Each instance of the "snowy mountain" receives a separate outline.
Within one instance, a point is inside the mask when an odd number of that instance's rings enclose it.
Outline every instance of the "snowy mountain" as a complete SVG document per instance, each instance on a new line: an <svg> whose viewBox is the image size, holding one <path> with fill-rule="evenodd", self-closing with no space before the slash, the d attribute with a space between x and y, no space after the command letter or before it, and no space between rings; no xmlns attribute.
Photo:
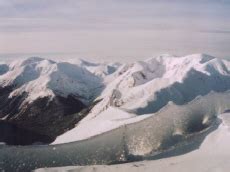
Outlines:
<svg viewBox="0 0 230 172"><path fill-rule="evenodd" d="M83 117L79 115L72 115L91 105L92 102L100 92L103 86L102 80L87 70L77 65L63 62L57 62L40 58L35 57L24 60L16 61L9 64L0 64L0 118L11 123L26 129L42 134L54 137L72 126L80 120Z"/></svg>
<svg viewBox="0 0 230 172"><path fill-rule="evenodd" d="M221 93L230 90L230 62L226 60L217 58L203 54L196 54L183 57L177 57L168 55L164 55L149 59L128 64L120 64L116 63L106 64L95 63L86 61L81 59L72 63L66 62L57 62L36 57L13 62L9 64L0 63L0 118L6 122L39 134L49 136L54 139L58 135L60 135L53 144L70 142L87 138L118 128L122 125L140 121L148 118L170 104L185 105L200 96L202 97L214 92ZM64 132L72 128L73 129L65 133ZM93 103L95 100L97 104Z"/></svg>
<svg viewBox="0 0 230 172"><path fill-rule="evenodd" d="M202 54L193 55L182 57L162 56L146 60L147 61L140 61L123 67L115 73L116 77L105 89L100 98L104 98L103 102L97 105L103 108L102 104L109 106L113 106L121 108L139 115L143 114L156 112L163 107L169 102L171 101L177 104L184 104L192 100L199 95L204 95L212 91L222 92L228 90L230 87L230 82L229 78L230 74L230 62L225 60Z"/></svg>
<svg viewBox="0 0 230 172"><path fill-rule="evenodd" d="M225 92L230 89L230 62L226 60L217 58L203 54L196 54L183 57L176 57L168 55L165 55L129 64L123 65L115 72L105 78L104 82L108 85L97 99L102 99L80 123L73 129L58 137L54 143L62 143L79 140L91 137L126 124L142 120L156 113L164 107L171 104L184 105L190 102L196 98L204 96L214 92L220 93Z"/></svg>
<svg viewBox="0 0 230 172"><path fill-rule="evenodd" d="M1 78L2 89L1 102L1 112L3 120L18 124L40 134L57 135L69 128L74 128L57 137L51 145L42 146L14 147L7 146L0 150L0 167L9 171L30 171L36 168L62 166L115 164L135 161L165 158L190 152L189 160L196 161L197 157L205 155L218 144L223 141L229 142L229 138L223 139L222 134L228 134L229 117L223 118L219 115L230 111L230 61L202 54L182 57L177 57L166 55L129 64L117 65L112 72L105 72L109 67L105 64L96 64L89 62L83 62L76 64L49 61L42 59L29 59L21 62L3 66ZM212 145L210 140L202 147L202 143L213 131L217 131L215 137L221 138ZM228 155L224 153L219 144L216 156L221 159L229 159ZM203 149L196 154L191 153L200 147ZM105 75L97 75L94 71L101 71ZM27 68L31 72L25 72ZM225 148L228 144L222 144ZM36 89L41 90L36 93ZM30 164L24 166L20 164Z"/></svg>
<svg viewBox="0 0 230 172"><path fill-rule="evenodd" d="M108 76L109 75L113 74L121 65L120 63L95 63L91 62L81 59L79 59L78 62L74 61L72 61L72 63L77 64L86 69L97 76L104 78Z"/></svg>

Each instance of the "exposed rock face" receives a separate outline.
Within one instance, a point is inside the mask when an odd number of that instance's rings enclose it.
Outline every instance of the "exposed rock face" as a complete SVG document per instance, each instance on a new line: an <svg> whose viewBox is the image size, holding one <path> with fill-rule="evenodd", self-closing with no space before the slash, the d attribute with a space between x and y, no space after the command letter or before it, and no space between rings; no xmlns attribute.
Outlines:
<svg viewBox="0 0 230 172"><path fill-rule="evenodd" d="M34 144L49 143L53 141L55 139L48 136L44 135L33 132L32 131L17 127L16 125L12 124L9 122L4 121L0 121L0 142L3 142L7 144L8 145L25 145Z"/></svg>
<svg viewBox="0 0 230 172"><path fill-rule="evenodd" d="M8 128L9 132L16 131L16 127L20 132L14 132L15 137L10 139L6 137L10 144L23 144L31 144L31 142L48 142L53 140L56 136L61 134L67 130L74 127L87 113L79 113L91 105L95 97L100 91L102 85L99 78L81 67L67 63L59 63L39 58L31 58L17 63L15 62L9 65L2 65L2 69L0 75L0 119L4 124L3 129ZM21 136L24 137L31 137L31 139L21 140L17 138Z"/></svg>
<svg viewBox="0 0 230 172"><path fill-rule="evenodd" d="M21 126L21 128L25 128L38 133L54 137L62 133L69 128L75 124L81 119L80 115L75 114L87 107L81 101L77 100L74 96L70 95L67 98L59 96L55 96L52 100L48 97L39 98L30 103L28 102L25 103L23 102L27 95L26 93L14 97L8 98L8 96L12 89L8 88L4 88L0 89L0 93L3 93L0 99L0 109L1 107L0 113L0 117L7 121L15 124Z"/></svg>

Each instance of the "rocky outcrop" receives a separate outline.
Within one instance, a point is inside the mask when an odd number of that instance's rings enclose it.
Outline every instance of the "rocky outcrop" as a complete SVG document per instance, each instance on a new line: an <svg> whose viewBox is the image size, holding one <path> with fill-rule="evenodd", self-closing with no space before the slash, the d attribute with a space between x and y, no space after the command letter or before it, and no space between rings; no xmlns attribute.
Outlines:
<svg viewBox="0 0 230 172"><path fill-rule="evenodd" d="M35 134L40 134L48 137L52 140L54 138L58 135L75 126L75 124L81 120L83 116L78 114L82 110L88 107L72 95L65 97L58 96L58 95L51 99L48 97L39 98L32 102L31 103L27 102L23 102L27 95L27 93L9 98L8 96L12 90L9 86L4 88L0 88L0 116L2 120L20 128L27 130ZM36 141L42 141L41 139Z"/></svg>
<svg viewBox="0 0 230 172"><path fill-rule="evenodd" d="M53 140L57 136L74 127L87 113L81 113L82 109L86 112L88 107L90 107L96 95L100 93L101 83L99 78L85 69L79 66L67 63L60 63L39 58L31 58L29 59L18 62L19 63L14 62L8 65L4 65L0 66L1 71L5 71L0 73L0 120L4 123L3 130L9 130L9 134L12 138L1 136L12 144L31 144L33 141L46 143ZM31 137L31 139L20 140L19 137L24 138ZM19 131L12 134L12 131L16 131L16 127Z"/></svg>

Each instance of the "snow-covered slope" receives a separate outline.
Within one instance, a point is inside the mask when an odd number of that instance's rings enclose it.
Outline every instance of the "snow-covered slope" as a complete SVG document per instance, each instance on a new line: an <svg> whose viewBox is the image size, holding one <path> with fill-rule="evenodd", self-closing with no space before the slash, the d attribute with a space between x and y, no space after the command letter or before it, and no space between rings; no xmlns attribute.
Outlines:
<svg viewBox="0 0 230 172"><path fill-rule="evenodd" d="M121 64L117 62L111 63L105 63L107 62L99 63L93 62L82 59L70 59L66 61L72 64L76 64L81 67L84 68L97 76L104 78L109 75L113 74L121 65Z"/></svg>
<svg viewBox="0 0 230 172"><path fill-rule="evenodd" d="M35 131L41 134L55 136L63 132L68 128L70 128L84 116L73 115L74 113L79 112L83 109L91 105L92 101L99 95L103 86L102 79L96 76L81 66L64 62L57 62L36 57L32 57L24 60L18 60L8 64L0 64L0 119L16 124L23 128Z"/></svg>
<svg viewBox="0 0 230 172"><path fill-rule="evenodd" d="M103 101L98 106L95 110L99 110L100 111L107 106L114 106L139 114L143 114L156 112L164 106L170 101L172 101L177 104L183 104L190 101L199 95L204 95L212 91L225 91L230 88L230 62L225 60L201 54L182 57L162 56L134 63L123 67L114 74L117 76L106 88L102 94Z"/></svg>
<svg viewBox="0 0 230 172"><path fill-rule="evenodd" d="M51 144L57 144L76 141L77 140L83 140L91 137L111 130L115 128L117 128L125 124L127 124L142 120L150 116L148 115L136 116L135 114L129 113L118 108L113 107L109 107L108 109L104 111L99 115L92 119L86 121L84 120L77 124L76 128L75 128L69 131L68 131L62 135L57 137L57 139Z"/></svg>
<svg viewBox="0 0 230 172"><path fill-rule="evenodd" d="M48 172L50 171L55 172L71 171L98 172L117 172L115 171L124 172L130 171L134 172L138 172L142 171L147 172L157 171L172 172L184 171L189 172L197 171L198 172L228 172L230 167L230 145L230 113L220 115L222 122L218 128L218 129L209 134L197 150L188 153L183 155L170 157L162 159L136 162L124 164L115 165L111 165L77 166L72 166L60 168L61 167L55 168L49 168L39 169L35 172ZM196 139L190 146L198 144L197 143ZM183 147L177 150L183 152Z"/></svg>
<svg viewBox="0 0 230 172"><path fill-rule="evenodd" d="M150 116L144 120L138 121L132 124L124 125L118 128L88 139L66 144L43 146L11 147L5 147L4 149L0 149L0 167L6 171L30 171L36 168L49 167L54 167L75 165L96 165L120 163L148 159L154 159L177 155L198 149L205 137L217 128L220 123L216 115L230 108L230 102L228 101L230 97L230 91L223 93L211 93L208 95L203 97L199 97L185 105L169 105L164 108L155 114Z"/></svg>
<svg viewBox="0 0 230 172"><path fill-rule="evenodd" d="M168 104L172 102L179 105L185 104L193 100L198 96L204 96L212 92L224 92L230 89L230 62L226 60L217 58L203 54L195 54L183 57L176 57L168 55L165 55L129 64L125 64L120 66L117 71L110 75L105 77L104 81L107 85L101 95L97 99L102 99L80 123L72 130L57 138L54 143L62 143L79 140L93 136L115 128L133 121L141 120L148 116L157 112ZM120 117L122 113L125 117ZM139 117L140 114L143 117ZM91 126L96 126L95 128Z"/></svg>
<svg viewBox="0 0 230 172"><path fill-rule="evenodd" d="M13 63L9 64L7 72L6 72L0 76L0 86L3 87L12 86L16 88L12 93L11 91L10 97L17 95L23 94L24 92L29 93L25 101L33 101L39 97L43 97L50 96L51 98L57 94L61 96L66 97L71 94L77 97L78 99L87 104L91 101L97 90L100 86L100 79L92 74L88 71L78 66L67 63L57 63L53 61L35 57L24 60L18 61L14 61ZM6 67L1 66L1 69L3 72Z"/></svg>

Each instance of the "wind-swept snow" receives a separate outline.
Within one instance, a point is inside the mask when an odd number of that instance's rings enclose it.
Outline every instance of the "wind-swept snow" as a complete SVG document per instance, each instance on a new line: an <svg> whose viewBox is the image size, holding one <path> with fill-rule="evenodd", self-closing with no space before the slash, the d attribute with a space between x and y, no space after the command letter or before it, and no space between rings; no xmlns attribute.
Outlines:
<svg viewBox="0 0 230 172"><path fill-rule="evenodd" d="M68 166L70 167L39 169L35 172L58 172L69 171L100 172L128 172L126 171L138 172L142 171L147 172L157 171L172 172L177 172L181 171L192 172L196 171L199 172L228 172L230 168L230 133L230 114L226 113L219 116L221 118L222 122L218 128L218 129L209 134L205 139L198 149L183 155L170 157L162 159L136 162L126 164L112 165L78 166L80 167ZM176 151L183 151L183 147ZM190 145L194 144L196 144L196 140Z"/></svg>
<svg viewBox="0 0 230 172"><path fill-rule="evenodd" d="M92 119L87 121L84 120L77 125L77 127L69 131L62 135L57 137L57 139L51 144L58 144L62 143L71 142L78 140L82 140L111 130L119 127L125 124L127 124L142 120L150 116L151 115L144 115L136 117L136 115L124 111L118 108L113 107L109 107L108 109L104 111L99 115Z"/></svg>

